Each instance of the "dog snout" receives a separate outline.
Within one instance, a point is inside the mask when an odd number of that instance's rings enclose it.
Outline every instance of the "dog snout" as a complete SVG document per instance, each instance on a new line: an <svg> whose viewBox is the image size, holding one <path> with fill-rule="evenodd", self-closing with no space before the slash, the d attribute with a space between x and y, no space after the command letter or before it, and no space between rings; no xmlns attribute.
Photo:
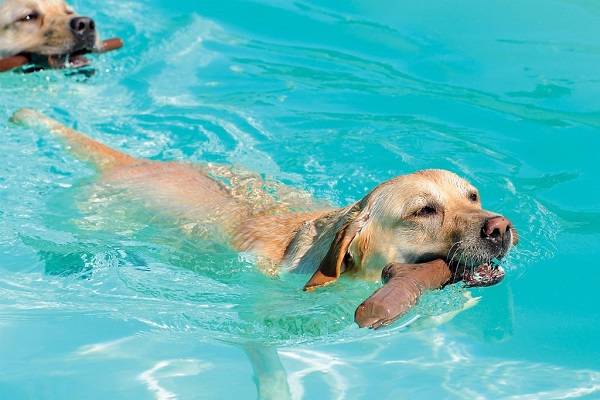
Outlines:
<svg viewBox="0 0 600 400"><path fill-rule="evenodd" d="M79 45L83 47L89 47L94 45L95 39L96 34L95 23L92 19L87 17L82 16L78 16L72 18L69 23L70 29L76 40Z"/></svg>
<svg viewBox="0 0 600 400"><path fill-rule="evenodd" d="M507 219L501 216L496 216L485 220L481 230L481 234L483 238L491 240L495 242L502 242L506 236L508 231L512 228L511 222Z"/></svg>

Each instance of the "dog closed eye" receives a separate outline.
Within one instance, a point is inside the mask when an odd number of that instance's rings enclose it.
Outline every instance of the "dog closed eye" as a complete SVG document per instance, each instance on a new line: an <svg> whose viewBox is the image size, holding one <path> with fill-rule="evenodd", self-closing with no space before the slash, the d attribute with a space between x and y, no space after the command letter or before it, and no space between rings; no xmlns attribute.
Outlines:
<svg viewBox="0 0 600 400"><path fill-rule="evenodd" d="M415 216L422 217L432 216L438 213L438 208L434 205L426 205L415 212Z"/></svg>
<svg viewBox="0 0 600 400"><path fill-rule="evenodd" d="M18 18L15 22L16 23L22 22L21 23L26 22L24 23L34 22L40 19L40 15L39 13L35 11L31 11Z"/></svg>
<svg viewBox="0 0 600 400"><path fill-rule="evenodd" d="M32 12L28 12L15 20L15 23L22 22L33 22L37 21L40 17L39 13L35 11L30 11Z"/></svg>

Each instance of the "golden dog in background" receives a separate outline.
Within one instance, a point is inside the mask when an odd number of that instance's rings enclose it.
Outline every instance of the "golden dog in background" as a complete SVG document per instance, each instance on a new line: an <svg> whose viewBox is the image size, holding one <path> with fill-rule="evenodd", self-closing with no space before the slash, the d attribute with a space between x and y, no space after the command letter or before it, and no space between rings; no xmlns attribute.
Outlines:
<svg viewBox="0 0 600 400"><path fill-rule="evenodd" d="M62 0L5 0L0 3L0 59L21 54L26 55L33 60L37 58L47 61L55 68L68 64L72 67L87 65L87 60L80 55L85 52L97 52L101 50L101 43L94 21L90 18L76 14L73 8L68 5Z"/></svg>

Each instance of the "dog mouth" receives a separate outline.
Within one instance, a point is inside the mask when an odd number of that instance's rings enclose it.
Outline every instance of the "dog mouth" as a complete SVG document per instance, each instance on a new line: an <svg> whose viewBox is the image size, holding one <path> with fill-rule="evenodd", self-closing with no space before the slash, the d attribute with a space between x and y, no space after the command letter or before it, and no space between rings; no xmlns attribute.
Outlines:
<svg viewBox="0 0 600 400"><path fill-rule="evenodd" d="M485 238L484 242L478 241L464 241L449 254L446 261L452 272L451 284L462 281L466 287L482 287L491 286L497 284L503 280L505 275L504 269L500 266L500 262L518 242L518 234L514 228L509 227L508 236L500 238L501 240L491 237Z"/></svg>
<svg viewBox="0 0 600 400"><path fill-rule="evenodd" d="M63 69L77 69L88 66L91 61L83 55L90 53L102 53L118 49L123 46L123 41L117 37L101 41L99 46L94 46L90 45L81 47L75 51L71 51L63 54L52 54L52 55L28 52L24 52L4 59L0 59L0 72L4 72L16 68L25 66L31 63L33 66L24 68L24 72L35 72L46 68Z"/></svg>
<svg viewBox="0 0 600 400"><path fill-rule="evenodd" d="M84 56L86 54L101 51L101 49L97 49L94 41L95 36L91 36L88 38L78 40L76 44L70 48L61 49L54 52L41 52L43 53L27 52L22 54L27 57L30 63L40 68L63 69L75 69L84 67L90 64L90 60Z"/></svg>
<svg viewBox="0 0 600 400"><path fill-rule="evenodd" d="M500 264L500 260L504 257L505 253L501 253L493 257L486 258L468 257L452 257L446 261L451 271L452 276L448 284L462 281L466 287L485 287L495 285L502 281L505 275L504 269Z"/></svg>
<svg viewBox="0 0 600 400"><path fill-rule="evenodd" d="M26 54L31 64L33 64L43 68L48 67L54 69L75 69L84 67L90 64L90 60L83 55L91 51L86 48L69 53L48 55L36 54Z"/></svg>
<svg viewBox="0 0 600 400"><path fill-rule="evenodd" d="M475 268L466 268L462 274L462 280L466 287L482 287L491 286L497 284L503 280L505 275L504 269L499 265L495 265L492 263L484 263Z"/></svg>
<svg viewBox="0 0 600 400"><path fill-rule="evenodd" d="M56 66L52 66L55 68L81 68L86 66L90 64L90 60L83 55L90 50L85 49L81 50L69 54L64 56L56 56L57 59L59 59L59 64Z"/></svg>

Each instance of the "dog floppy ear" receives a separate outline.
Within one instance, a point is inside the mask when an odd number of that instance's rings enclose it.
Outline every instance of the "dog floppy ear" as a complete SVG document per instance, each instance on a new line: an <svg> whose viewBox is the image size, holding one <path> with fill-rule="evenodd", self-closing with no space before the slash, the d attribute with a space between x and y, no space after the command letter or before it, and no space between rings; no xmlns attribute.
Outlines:
<svg viewBox="0 0 600 400"><path fill-rule="evenodd" d="M369 217L368 213L357 213L354 208L349 214L346 221L336 234L325 256L321 262L317 270L303 288L304 291L313 291L318 287L325 286L337 280L341 274L346 270L341 268L343 267L343 262L348 253L349 248L352 242L364 226Z"/></svg>

